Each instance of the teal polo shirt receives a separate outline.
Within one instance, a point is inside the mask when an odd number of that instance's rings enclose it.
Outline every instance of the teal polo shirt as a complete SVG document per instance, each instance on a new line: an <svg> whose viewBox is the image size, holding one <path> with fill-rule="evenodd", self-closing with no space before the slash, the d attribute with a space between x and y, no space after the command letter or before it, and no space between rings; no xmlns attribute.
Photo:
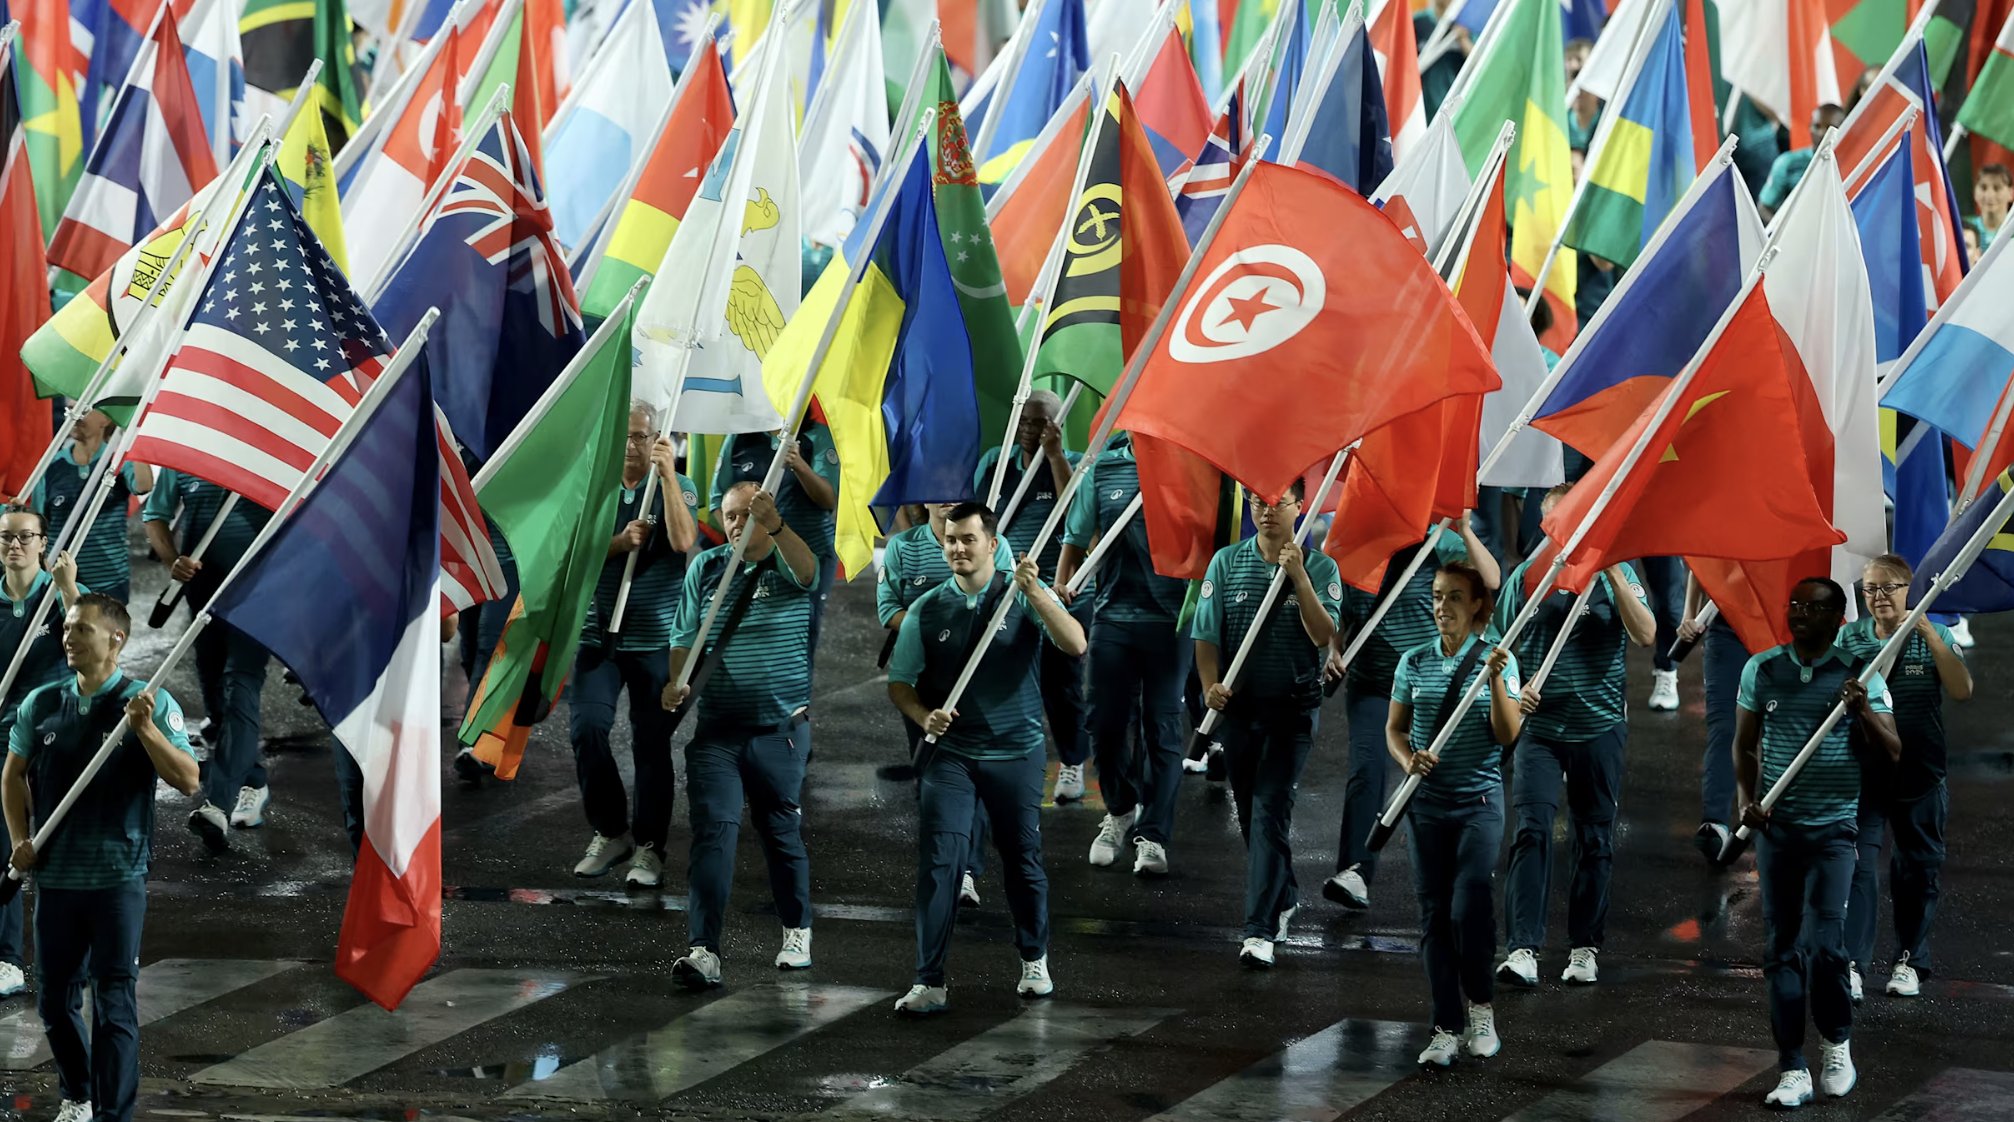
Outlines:
<svg viewBox="0 0 2014 1122"><path fill-rule="evenodd" d="M781 443L779 434L745 433L732 437L718 459L709 500L710 510L719 511L726 492L740 482L762 482ZM786 470L774 495L779 515L821 561L833 557L837 510L826 510L811 501L793 472ZM840 481L840 461L827 426L809 422L799 433L799 452L813 473L830 485L837 497Z"/></svg>
<svg viewBox="0 0 2014 1122"><path fill-rule="evenodd" d="M1737 695L1737 706L1761 718L1761 769L1758 799L1776 783L1840 698L1844 683L1856 675L1855 667L1865 663L1837 644L1810 663L1802 661L1792 646L1783 645L1753 656L1743 668ZM1832 729L1772 810L1773 820L1810 828L1855 819L1862 780L1861 762L1852 749L1850 732L1855 721L1850 713ZM1871 706L1875 712L1892 713L1887 682L1877 674L1866 685Z"/></svg>
<svg viewBox="0 0 2014 1122"><path fill-rule="evenodd" d="M697 701L701 722L765 729L780 727L797 710L808 706L811 675L809 632L812 604L811 583L801 583L779 554L770 566L744 561L730 584L708 640L709 650L718 642L734 601L751 578L758 581L745 617L726 640L721 663ZM687 569L669 638L670 648L690 650L689 658L699 658L698 637L708 603L713 599L722 573L733 558L733 545L724 544L701 553Z"/></svg>
<svg viewBox="0 0 2014 1122"><path fill-rule="evenodd" d="M661 522L652 531L639 556L615 649L619 652L663 651L668 645L688 559L685 552L671 549ZM606 558L583 626L582 646L598 648L604 646L603 621L611 618L630 554L622 553ZM610 537L642 517L643 483L633 487L619 487L619 500ZM683 474L675 474L677 495L655 497L683 503L697 524L698 497L694 483Z"/></svg>
<svg viewBox="0 0 2014 1122"><path fill-rule="evenodd" d="M1008 576L997 572L985 593L968 593L953 577L929 589L907 610L889 664L889 680L914 686L924 704L938 709L948 697L972 647L973 628L987 626L999 596L1013 597L1007 615L988 642L983 660L958 703L958 716L937 744L941 749L976 760L1020 759L1043 750L1042 700L1038 682L1040 647L1049 634L1026 594L1013 587ZM1046 585L1037 593L1061 604Z"/></svg>
<svg viewBox="0 0 2014 1122"><path fill-rule="evenodd" d="M1031 465L1023 465L1019 445L1012 448L996 513L1004 514L1024 475L1030 472L1036 473L1012 518L1006 522L1003 534L1017 560L1029 553L1039 532L1052 513L1067 479L1054 479L1045 455L1037 451ZM974 494L983 498L988 492L1002 449L996 446L983 454L975 470ZM1045 580L1053 579L1063 542L1061 533L1052 535L1037 558L1040 574ZM1073 471L1082 458L1080 452L1064 451L1064 460Z"/></svg>
<svg viewBox="0 0 2014 1122"><path fill-rule="evenodd" d="M76 561L78 583L95 588L112 588L130 581L130 553L127 537L127 505L130 498L138 493L134 464L122 464L108 499L81 543L72 543L71 552ZM60 455L37 484L32 499L32 508L45 515L51 540L61 535L70 518L89 505L92 495L85 488L90 473L107 451L102 446L89 462L77 464L70 452Z"/></svg>
<svg viewBox="0 0 2014 1122"><path fill-rule="evenodd" d="M1452 531L1436 531L1433 553L1404 586L1397 599L1348 668L1348 685L1352 691L1393 696L1393 676L1404 652L1438 638L1438 632L1433 619L1431 598L1434 573L1440 564L1469 560L1464 539ZM1385 574L1383 589L1377 594L1346 586L1341 605L1341 619L1353 631L1369 620L1385 590L1389 589L1417 546L1396 558Z"/></svg>
<svg viewBox="0 0 2014 1122"><path fill-rule="evenodd" d="M876 587L876 607L879 621L885 628L898 612L904 611L929 590L951 578L952 574L943 552L943 546L932 525L928 522L897 533L889 538L883 551L880 577ZM1006 538L996 538L995 570L1011 574L1015 563L1009 551Z"/></svg>
<svg viewBox="0 0 2014 1122"><path fill-rule="evenodd" d="M1218 551L1212 558L1200 588L1192 628L1195 640L1211 643L1221 651L1221 665L1224 670L1256 620L1259 607L1279 568L1262 557L1256 539L1247 539ZM1311 642L1302 624L1293 586L1289 580L1264 626L1234 688L1236 696L1265 699L1296 696L1299 688L1317 684L1328 650ZM1304 552L1304 566L1324 610L1339 627L1343 589L1335 562L1320 552Z"/></svg>
<svg viewBox="0 0 2014 1122"><path fill-rule="evenodd" d="M26 595L17 601L8 594L4 580L0 580L0 658L11 659L28 632L28 627L45 595L57 597L39 628L20 671L0 703L0 736L4 736L11 728L20 703L38 687L60 681L69 673L62 647L62 636L67 605L53 587L53 579L47 571L37 572ZM91 591L80 581L79 594Z"/></svg>
<svg viewBox="0 0 2014 1122"><path fill-rule="evenodd" d="M1420 784L1419 793L1446 802L1472 801L1495 790L1502 784L1501 759L1503 746L1496 741L1489 714L1488 685L1463 716L1442 751L1434 771ZM1409 744L1415 751L1425 751L1434 740L1434 726L1457 669L1471 647L1488 640L1470 635L1452 657L1444 653L1440 636L1404 652L1394 676L1392 703L1410 705ZM1513 701L1520 696L1520 674L1514 654L1502 672L1506 691ZM1487 674L1488 650L1481 652L1455 692L1456 700L1478 676Z"/></svg>
<svg viewBox="0 0 2014 1122"><path fill-rule="evenodd" d="M1627 587L1618 591L1604 570L1542 690L1540 706L1523 720L1526 731L1552 742L1579 742L1595 739L1626 719L1626 655L1628 640L1616 596L1627 595L1648 608L1647 595L1633 566L1623 565ZM1577 594L1555 588L1514 643L1515 652L1524 665L1540 666L1571 613ZM1494 617L1494 629L1501 635L1526 604L1525 581L1531 563L1527 561L1514 570L1502 589Z"/></svg>
<svg viewBox="0 0 2014 1122"><path fill-rule="evenodd" d="M1890 690L1890 702L1904 753L1894 769L1895 794L1905 798L1923 795L1945 778L1947 767L1947 742L1942 710L1944 691L1929 641L1920 634L1911 634L1886 677ZM1855 657L1871 661L1886 643L1876 632L1872 618L1864 616L1844 626L1835 643ZM1966 654L1945 626L1932 622L1932 629L1962 662Z"/></svg>
<svg viewBox="0 0 2014 1122"><path fill-rule="evenodd" d="M1187 584L1183 580L1161 576L1153 568L1144 511L1129 522L1104 557L1099 573L1095 611L1099 621L1117 623L1148 623L1175 627L1187 597ZM1088 551L1094 539L1110 533L1124 511L1140 491L1138 465L1129 439L1100 454L1085 474L1067 512L1062 537L1063 543Z"/></svg>

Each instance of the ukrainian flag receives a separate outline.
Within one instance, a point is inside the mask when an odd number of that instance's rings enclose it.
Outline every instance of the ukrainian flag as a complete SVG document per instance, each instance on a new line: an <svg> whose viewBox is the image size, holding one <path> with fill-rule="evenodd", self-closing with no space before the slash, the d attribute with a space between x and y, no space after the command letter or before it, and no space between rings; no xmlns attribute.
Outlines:
<svg viewBox="0 0 2014 1122"><path fill-rule="evenodd" d="M1587 173L1587 190L1566 229L1565 244L1627 268L1694 179L1694 148L1683 52L1682 24L1676 6L1667 6L1664 19L1612 121Z"/></svg>
<svg viewBox="0 0 2014 1122"><path fill-rule="evenodd" d="M969 338L939 232L927 145L917 145L908 167L895 170L884 191L894 191L879 238L872 246L863 244L871 222L863 221L835 256L763 361L764 382L779 412L788 411L829 318L845 288L853 263L871 256L813 384L841 465L835 536L836 555L849 578L867 571L881 526L877 516L901 504L967 499L982 441Z"/></svg>

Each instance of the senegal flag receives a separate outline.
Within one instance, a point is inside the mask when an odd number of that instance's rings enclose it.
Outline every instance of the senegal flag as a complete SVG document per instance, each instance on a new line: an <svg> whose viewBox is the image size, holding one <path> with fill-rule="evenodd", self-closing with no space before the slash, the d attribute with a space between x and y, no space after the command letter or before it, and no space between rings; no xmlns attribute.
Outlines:
<svg viewBox="0 0 2014 1122"><path fill-rule="evenodd" d="M637 281L655 274L692 198L733 125L734 109L726 76L716 51L700 51L668 120L608 240L600 260L583 267L583 313L591 322L605 318Z"/></svg>
<svg viewBox="0 0 2014 1122"><path fill-rule="evenodd" d="M1067 221L1065 254L1045 316L1035 373L1075 377L1100 396L1108 396L1123 371L1126 358L1159 311L1171 279L1188 256L1189 245L1152 148L1122 83L1109 96L1082 190Z"/></svg>
<svg viewBox="0 0 2014 1122"><path fill-rule="evenodd" d="M1513 278L1526 285L1537 275L1555 236L1563 229L1573 188L1570 152L1566 128L1562 31L1557 0L1501 0L1511 9L1496 16L1497 25L1466 64L1474 73L1453 119L1453 129L1472 177L1480 174L1505 118L1517 125L1516 139L1507 157L1506 192L1511 210ZM1573 251L1562 248L1545 282L1554 324L1540 342L1562 354L1576 332L1575 302L1577 259Z"/></svg>
<svg viewBox="0 0 2014 1122"><path fill-rule="evenodd" d="M864 244L872 222L864 218L836 255L763 360L764 384L778 412L789 412L809 367L815 347L847 285L854 263L869 258L813 384L841 465L834 548L848 578L867 572L881 527L875 514L902 504L959 500L970 496L981 437L970 347L936 213L930 165L920 146L907 167L895 169L878 204L888 211L876 242Z"/></svg>
<svg viewBox="0 0 2014 1122"><path fill-rule="evenodd" d="M605 561L619 493L630 400L631 315L603 325L486 466L476 493L480 506L508 541L520 575L520 598L461 727L459 738L507 779L514 775L530 725L545 716L573 663L586 614Z"/></svg>
<svg viewBox="0 0 2014 1122"><path fill-rule="evenodd" d="M332 151L338 151L361 124L361 100L356 81L349 18L343 0L248 0L238 27L244 47L246 85L290 101L310 65L318 59L324 64L309 105L320 110L324 130Z"/></svg>

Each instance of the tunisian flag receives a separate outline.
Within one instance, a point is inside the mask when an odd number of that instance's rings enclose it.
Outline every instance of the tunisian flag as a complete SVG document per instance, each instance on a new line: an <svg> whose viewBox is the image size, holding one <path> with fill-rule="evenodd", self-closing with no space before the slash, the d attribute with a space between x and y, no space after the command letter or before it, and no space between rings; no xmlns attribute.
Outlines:
<svg viewBox="0 0 2014 1122"><path fill-rule="evenodd" d="M1438 274L1382 212L1327 174L1266 163L1253 170L1119 417L1118 426L1184 446L1273 503L1306 468L1388 422L1456 395L1485 393L1501 385L1487 347Z"/></svg>
<svg viewBox="0 0 2014 1122"><path fill-rule="evenodd" d="M1680 555L1693 559L1756 562L1792 558L1843 543L1813 485L1812 456L1822 451L1829 476L1831 443L1821 410L1793 347L1773 318L1763 286L1757 283L1748 294L1690 381L1676 380L1616 440L1542 524L1549 542L1565 542L1589 517L1594 520L1560 576L1559 587L1579 591L1602 569L1618 561L1648 556ZM1724 566L1700 565L1694 572L1746 645L1756 650L1761 633L1775 634L1784 601L1762 590L1732 586ZM1604 508L1591 510L1671 394L1679 395Z"/></svg>

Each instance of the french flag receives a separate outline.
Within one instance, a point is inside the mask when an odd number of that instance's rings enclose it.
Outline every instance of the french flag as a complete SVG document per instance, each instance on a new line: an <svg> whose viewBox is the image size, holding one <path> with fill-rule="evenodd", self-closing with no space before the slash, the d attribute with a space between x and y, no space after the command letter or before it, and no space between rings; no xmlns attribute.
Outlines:
<svg viewBox="0 0 2014 1122"><path fill-rule="evenodd" d="M123 253L219 174L172 11L164 11L114 106L112 114L49 245L48 262L81 277L96 277L114 264Z"/></svg>
<svg viewBox="0 0 2014 1122"><path fill-rule="evenodd" d="M430 381L422 354L384 393L374 409L367 403L346 427L354 436L249 567L220 591L208 611L250 635L288 666L361 770L364 782L365 840L358 856L336 951L335 972L381 1006L394 1009L439 957L441 926L440 727L441 455Z"/></svg>

